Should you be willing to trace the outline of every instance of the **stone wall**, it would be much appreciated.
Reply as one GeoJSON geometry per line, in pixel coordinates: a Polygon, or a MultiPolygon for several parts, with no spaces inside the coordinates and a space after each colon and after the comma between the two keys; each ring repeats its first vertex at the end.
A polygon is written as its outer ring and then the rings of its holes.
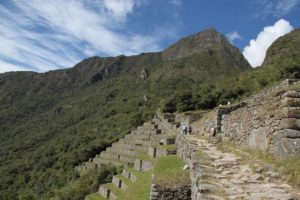
{"type": "Polygon", "coordinates": [[[197,130],[197,134],[213,136],[211,129],[213,128],[217,129],[216,133],[220,135],[223,140],[229,140],[239,145],[242,145],[261,150],[269,153],[273,153],[279,158],[284,159],[292,157],[300,154],[300,93],[293,88],[288,87],[299,81],[297,80],[286,80],[280,84],[259,93],[236,105],[221,107],[215,109],[203,117],[198,123],[199,130],[197,130]]]}
{"type": "Polygon", "coordinates": [[[150,199],[151,200],[191,200],[191,187],[190,185],[186,185],[178,187],[170,187],[160,186],[152,184],[150,199]]]}
{"type": "Polygon", "coordinates": [[[134,174],[127,171],[126,170],[125,168],[122,173],[122,175],[130,180],[130,181],[134,182],[138,179],[137,178],[134,174]]]}
{"type": "Polygon", "coordinates": [[[134,169],[138,171],[148,171],[153,169],[153,164],[151,162],[139,159],[135,159],[134,165],[134,169]]]}

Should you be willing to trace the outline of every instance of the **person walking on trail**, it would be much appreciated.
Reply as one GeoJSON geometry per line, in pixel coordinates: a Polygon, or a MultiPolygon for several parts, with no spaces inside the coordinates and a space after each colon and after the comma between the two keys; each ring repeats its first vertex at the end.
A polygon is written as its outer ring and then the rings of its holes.
{"type": "Polygon", "coordinates": [[[182,134],[185,135],[186,133],[187,128],[186,125],[183,125],[182,128],[182,134]]]}
{"type": "Polygon", "coordinates": [[[192,133],[192,128],[190,124],[189,127],[188,132],[190,136],[192,133]]]}

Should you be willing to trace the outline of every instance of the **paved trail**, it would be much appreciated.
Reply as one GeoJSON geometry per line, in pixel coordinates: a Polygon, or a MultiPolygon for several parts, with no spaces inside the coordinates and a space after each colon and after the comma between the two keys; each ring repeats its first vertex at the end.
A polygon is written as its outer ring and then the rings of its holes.
{"type": "Polygon", "coordinates": [[[196,149],[202,151],[193,151],[192,160],[192,172],[193,194],[192,198],[195,200],[206,199],[234,199],[263,200],[267,199],[278,200],[297,200],[296,196],[300,196],[300,192],[292,191],[292,187],[287,184],[281,184],[274,181],[277,175],[276,172],[270,172],[262,173],[259,169],[255,171],[250,168],[249,164],[245,164],[245,162],[240,162],[242,159],[233,154],[221,152],[213,145],[204,140],[191,137],[189,137],[189,141],[196,149]]]}

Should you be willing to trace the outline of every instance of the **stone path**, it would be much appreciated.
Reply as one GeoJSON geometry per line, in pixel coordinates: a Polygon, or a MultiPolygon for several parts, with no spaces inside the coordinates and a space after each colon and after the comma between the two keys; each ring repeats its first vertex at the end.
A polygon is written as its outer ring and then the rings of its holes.
{"type": "Polygon", "coordinates": [[[250,168],[248,164],[243,164],[239,162],[242,159],[233,154],[221,152],[213,145],[204,140],[190,137],[189,140],[190,144],[194,147],[190,160],[192,184],[192,199],[196,200],[205,199],[236,199],[263,200],[267,199],[278,200],[297,200],[296,196],[300,195],[300,192],[296,194],[292,192],[292,188],[287,184],[281,184],[272,182],[272,177],[274,178],[277,174],[273,172],[261,173],[261,169],[255,171],[250,168]]]}

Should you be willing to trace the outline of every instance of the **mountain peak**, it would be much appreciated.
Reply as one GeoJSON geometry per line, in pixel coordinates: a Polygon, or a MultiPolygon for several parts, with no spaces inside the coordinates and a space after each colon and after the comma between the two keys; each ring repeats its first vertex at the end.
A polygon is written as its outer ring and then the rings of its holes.
{"type": "Polygon", "coordinates": [[[166,60],[172,60],[174,59],[186,57],[196,53],[206,52],[211,50],[220,48],[226,46],[232,46],[229,42],[225,36],[218,32],[215,28],[211,27],[203,31],[186,37],[180,40],[163,51],[163,58],[166,60]]]}

